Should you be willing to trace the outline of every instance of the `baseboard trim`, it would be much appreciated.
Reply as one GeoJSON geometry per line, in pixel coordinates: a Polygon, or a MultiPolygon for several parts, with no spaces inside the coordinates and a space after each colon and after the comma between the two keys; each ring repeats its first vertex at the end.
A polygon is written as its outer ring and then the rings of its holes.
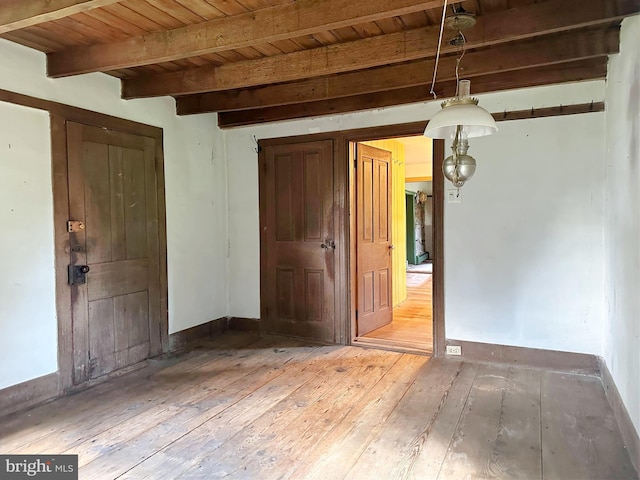
{"type": "Polygon", "coordinates": [[[539,368],[544,368],[579,373],[600,375],[600,366],[599,357],[595,355],[522,347],[466,341],[451,339],[446,339],[446,345],[456,345],[461,346],[462,356],[455,356],[445,355],[449,358],[456,358],[475,361],[514,364],[539,368]]]}
{"type": "Polygon", "coordinates": [[[252,332],[260,332],[260,319],[256,318],[230,317],[228,319],[228,326],[230,330],[236,330],[252,332]]]}
{"type": "Polygon", "coordinates": [[[199,340],[207,339],[224,333],[228,328],[228,317],[222,317],[203,324],[199,325],[180,331],[174,333],[169,336],[169,351],[172,352],[186,348],[191,344],[199,340]]]}
{"type": "Polygon", "coordinates": [[[56,397],[60,394],[59,379],[59,374],[57,372],[43,376],[18,384],[0,390],[0,417],[21,410],[31,407],[56,397]]]}
{"type": "Polygon", "coordinates": [[[604,390],[608,401],[612,409],[624,442],[636,471],[640,472],[640,437],[638,432],[634,426],[630,416],[606,363],[603,358],[599,358],[601,378],[604,390]]]}

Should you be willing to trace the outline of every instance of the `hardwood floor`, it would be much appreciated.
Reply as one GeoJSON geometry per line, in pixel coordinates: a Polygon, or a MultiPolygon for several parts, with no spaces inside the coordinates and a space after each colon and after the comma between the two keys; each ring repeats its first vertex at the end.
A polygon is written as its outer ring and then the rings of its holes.
{"type": "Polygon", "coordinates": [[[411,348],[430,354],[433,350],[432,299],[432,275],[421,273],[415,273],[407,272],[407,299],[393,309],[393,322],[367,334],[363,338],[370,343],[378,343],[392,347],[411,348]]]}
{"type": "Polygon", "coordinates": [[[424,356],[354,347],[309,345],[296,340],[257,337],[244,333],[229,332],[180,357],[151,361],[144,368],[100,384],[82,392],[0,419],[0,453],[78,453],[81,479],[323,479],[551,479],[637,479],[598,378],[533,369],[435,359],[424,356]]]}

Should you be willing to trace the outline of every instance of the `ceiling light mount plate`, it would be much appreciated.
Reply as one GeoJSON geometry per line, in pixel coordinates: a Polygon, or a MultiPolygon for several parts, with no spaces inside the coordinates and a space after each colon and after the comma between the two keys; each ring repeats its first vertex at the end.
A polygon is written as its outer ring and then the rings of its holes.
{"type": "Polygon", "coordinates": [[[459,32],[472,27],[476,25],[476,20],[475,16],[471,13],[467,12],[458,12],[453,15],[447,16],[445,19],[445,27],[449,30],[455,31],[459,32]]]}
{"type": "Polygon", "coordinates": [[[446,100],[441,103],[441,107],[444,108],[454,105],[478,105],[479,101],[477,98],[473,97],[465,96],[457,97],[450,98],[446,100]]]}

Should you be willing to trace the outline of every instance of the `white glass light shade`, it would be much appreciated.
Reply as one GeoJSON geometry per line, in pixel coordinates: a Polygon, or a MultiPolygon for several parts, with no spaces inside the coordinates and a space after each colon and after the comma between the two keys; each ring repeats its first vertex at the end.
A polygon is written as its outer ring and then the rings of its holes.
{"type": "Polygon", "coordinates": [[[468,103],[457,103],[445,104],[442,108],[428,123],[423,134],[427,137],[439,139],[450,139],[455,136],[457,125],[463,125],[468,138],[490,135],[498,131],[495,121],[491,115],[484,109],[473,103],[468,103]]]}

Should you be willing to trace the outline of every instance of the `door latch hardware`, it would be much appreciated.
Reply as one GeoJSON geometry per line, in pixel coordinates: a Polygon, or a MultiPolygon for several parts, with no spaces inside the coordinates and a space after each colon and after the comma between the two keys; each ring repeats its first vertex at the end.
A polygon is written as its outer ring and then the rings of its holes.
{"type": "Polygon", "coordinates": [[[87,265],[68,265],[68,281],[69,285],[77,285],[86,283],[86,274],[90,271],[90,267],[87,265]]]}
{"type": "Polygon", "coordinates": [[[321,246],[322,249],[327,249],[325,250],[331,249],[335,250],[336,246],[335,242],[333,240],[329,240],[325,242],[327,243],[322,243],[321,246]]]}
{"type": "Polygon", "coordinates": [[[81,221],[68,221],[67,224],[67,231],[70,233],[80,232],[84,230],[85,228],[85,224],[81,221]]]}

